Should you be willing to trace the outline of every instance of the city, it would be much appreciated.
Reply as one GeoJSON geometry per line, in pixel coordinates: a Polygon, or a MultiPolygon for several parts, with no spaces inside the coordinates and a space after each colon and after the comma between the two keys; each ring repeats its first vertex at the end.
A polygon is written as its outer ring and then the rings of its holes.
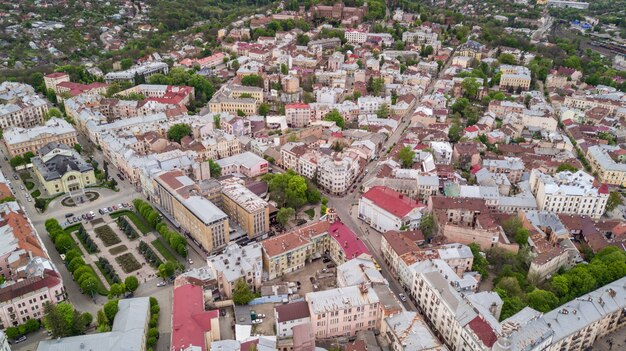
{"type": "Polygon", "coordinates": [[[449,350],[467,351],[626,350],[626,72],[626,1],[504,0],[343,1],[201,0],[114,0],[106,2],[0,0],[0,260],[0,351],[126,350],[131,351],[404,351],[449,350]]]}

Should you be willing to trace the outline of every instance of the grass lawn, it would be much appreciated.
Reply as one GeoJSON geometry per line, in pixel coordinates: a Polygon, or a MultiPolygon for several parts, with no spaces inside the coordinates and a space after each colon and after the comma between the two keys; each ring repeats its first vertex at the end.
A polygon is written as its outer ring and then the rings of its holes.
{"type": "Polygon", "coordinates": [[[120,210],[110,214],[111,218],[115,219],[121,216],[125,216],[131,220],[141,233],[145,235],[149,233],[153,229],[144,219],[139,216],[134,212],[129,210],[120,210]]]}
{"type": "Polygon", "coordinates": [[[39,197],[41,194],[40,190],[38,189],[34,191],[31,194],[32,197],[35,198],[39,197]]]}
{"type": "Polygon", "coordinates": [[[98,284],[98,294],[103,296],[107,296],[108,295],[108,291],[106,287],[94,270],[93,266],[89,264],[86,264],[86,266],[93,272],[91,272],[95,279],[97,280],[98,284]]]}
{"type": "Polygon", "coordinates": [[[157,239],[151,242],[152,246],[164,257],[166,261],[169,261],[177,263],[179,262],[175,256],[162,241],[162,237],[157,239]]]}
{"type": "Polygon", "coordinates": [[[113,248],[112,248],[109,250],[110,254],[115,255],[119,254],[128,250],[128,248],[124,245],[119,245],[121,246],[117,246],[113,248]]]}
{"type": "Polygon", "coordinates": [[[141,264],[136,260],[133,254],[129,252],[122,255],[116,257],[115,259],[120,265],[124,271],[126,273],[130,273],[137,270],[141,268],[141,264]]]}
{"type": "Polygon", "coordinates": [[[118,236],[108,225],[106,225],[99,227],[95,228],[94,232],[103,242],[106,247],[107,247],[120,243],[121,241],[118,236]]]}
{"type": "Polygon", "coordinates": [[[29,171],[23,171],[19,172],[19,176],[23,182],[29,179],[32,179],[32,177],[29,171]]]}
{"type": "Polygon", "coordinates": [[[308,215],[310,219],[313,219],[315,216],[315,209],[313,208],[311,208],[305,211],[304,212],[308,215]]]}
{"type": "Polygon", "coordinates": [[[35,184],[33,182],[29,181],[25,181],[24,183],[27,190],[30,190],[34,188],[35,184]]]}
{"type": "Polygon", "coordinates": [[[81,225],[81,223],[77,223],[66,227],[64,230],[64,231],[66,234],[70,234],[75,231],[79,231],[78,230],[81,225]]]}

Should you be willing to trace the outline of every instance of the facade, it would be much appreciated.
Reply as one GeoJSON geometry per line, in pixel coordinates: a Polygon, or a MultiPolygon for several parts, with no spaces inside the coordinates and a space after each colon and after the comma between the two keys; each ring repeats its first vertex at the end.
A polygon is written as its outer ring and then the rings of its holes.
{"type": "Polygon", "coordinates": [[[70,82],[70,78],[69,74],[62,72],[56,72],[44,76],[44,83],[47,90],[53,90],[56,92],[57,88],[56,88],[59,83],[68,82],[70,82]]]}
{"type": "Polygon", "coordinates": [[[250,178],[261,176],[267,173],[269,168],[269,163],[264,159],[251,152],[243,152],[243,153],[214,161],[221,167],[221,175],[224,176],[238,173],[250,178]]]}
{"type": "Polygon", "coordinates": [[[99,333],[47,340],[40,341],[37,347],[36,351],[70,351],[93,350],[114,350],[145,351],[150,318],[150,302],[148,297],[138,297],[140,298],[121,299],[118,303],[118,310],[110,332],[99,333]]]}
{"type": "Polygon", "coordinates": [[[247,233],[249,238],[255,238],[269,232],[269,204],[244,186],[239,179],[234,178],[222,181],[223,207],[228,216],[242,227],[247,233]]]}
{"type": "Polygon", "coordinates": [[[523,66],[501,65],[500,70],[502,73],[500,83],[500,89],[518,89],[527,90],[530,88],[531,78],[530,70],[523,66]]]}
{"type": "Polygon", "coordinates": [[[195,93],[195,88],[188,86],[161,85],[151,84],[140,84],[118,93],[119,96],[127,96],[130,94],[140,94],[144,96],[146,101],[153,101],[162,103],[176,105],[180,107],[184,107],[190,103],[194,99],[195,93]]]}
{"type": "Polygon", "coordinates": [[[64,120],[56,118],[51,118],[42,126],[38,126],[30,128],[23,128],[15,127],[7,129],[3,133],[3,140],[11,157],[22,155],[27,152],[35,153],[41,148],[47,144],[53,142],[60,143],[72,147],[77,143],[77,133],[73,126],[64,120]]]}
{"type": "Polygon", "coordinates": [[[591,145],[587,151],[587,157],[593,171],[597,172],[599,181],[611,185],[617,185],[626,186],[626,164],[617,162],[611,157],[608,151],[599,145],[591,145]]]}
{"type": "Polygon", "coordinates": [[[222,253],[218,255],[207,257],[208,268],[213,271],[213,275],[216,277],[220,294],[224,298],[232,298],[236,283],[239,279],[243,279],[250,287],[254,291],[260,291],[262,279],[263,266],[262,265],[262,252],[260,243],[254,242],[242,247],[235,243],[229,243],[222,253]]]}
{"type": "Polygon", "coordinates": [[[0,84],[0,128],[5,129],[16,126],[16,127],[27,128],[33,127],[42,123],[47,115],[48,107],[46,100],[39,97],[31,86],[25,84],[10,82],[4,82],[0,84]]]}
{"type": "Polygon", "coordinates": [[[121,82],[130,82],[135,84],[140,83],[135,80],[139,76],[143,76],[143,81],[147,81],[149,76],[154,74],[159,73],[167,75],[169,69],[167,63],[155,61],[156,62],[147,62],[143,64],[134,66],[128,69],[123,71],[111,72],[107,73],[104,77],[106,83],[121,82]]]}
{"type": "Polygon", "coordinates": [[[154,177],[154,186],[156,194],[154,198],[162,210],[169,214],[179,225],[187,233],[208,252],[214,252],[226,246],[230,237],[228,216],[210,201],[204,197],[200,195],[200,189],[193,180],[188,177],[180,169],[161,173],[154,177]]]}
{"type": "Polygon", "coordinates": [[[358,216],[376,230],[383,233],[390,230],[404,230],[402,229],[414,230],[418,228],[422,214],[421,211],[425,206],[421,205],[417,202],[392,189],[381,186],[376,186],[371,188],[363,194],[359,201],[359,209],[358,216]]]}
{"type": "Polygon", "coordinates": [[[356,155],[340,154],[333,156],[327,156],[318,160],[318,170],[317,179],[320,186],[329,192],[335,195],[340,195],[345,193],[350,187],[356,178],[360,170],[359,161],[356,155]]]}
{"type": "Polygon", "coordinates": [[[78,152],[64,144],[53,142],[47,144],[38,151],[38,156],[32,158],[31,161],[35,175],[39,181],[44,187],[49,195],[79,191],[81,191],[88,186],[96,184],[96,179],[93,167],[82,159],[78,152]]]}
{"type": "Polygon", "coordinates": [[[311,322],[309,308],[307,301],[298,301],[290,303],[275,306],[275,314],[276,335],[280,338],[289,338],[293,337],[293,328],[302,325],[306,324],[311,322]]]}
{"type": "Polygon", "coordinates": [[[483,167],[487,169],[490,173],[499,174],[505,174],[508,179],[512,184],[516,184],[520,181],[525,168],[523,161],[517,157],[505,157],[502,160],[498,159],[489,159],[483,160],[483,167]]]}
{"type": "Polygon", "coordinates": [[[543,173],[537,169],[531,170],[530,182],[531,190],[536,199],[539,210],[557,213],[582,215],[586,215],[598,220],[604,213],[608,199],[609,191],[606,185],[598,187],[594,186],[594,177],[582,171],[573,173],[568,171],[558,173],[553,176],[543,173]]]}
{"type": "Polygon", "coordinates": [[[342,288],[307,293],[305,299],[309,306],[310,316],[316,339],[329,339],[344,336],[354,336],[357,332],[368,330],[372,331],[380,329],[382,309],[378,296],[374,289],[363,286],[351,286],[342,288]]]}
{"type": "Polygon", "coordinates": [[[309,104],[298,103],[294,103],[285,105],[285,113],[288,125],[293,128],[303,128],[308,126],[311,120],[312,116],[312,112],[309,104]]]}

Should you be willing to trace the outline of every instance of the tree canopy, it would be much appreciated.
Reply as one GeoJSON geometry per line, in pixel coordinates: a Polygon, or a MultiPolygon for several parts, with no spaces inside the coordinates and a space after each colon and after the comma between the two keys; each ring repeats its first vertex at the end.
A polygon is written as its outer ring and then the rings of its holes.
{"type": "Polygon", "coordinates": [[[186,136],[192,135],[191,134],[191,127],[187,124],[183,123],[179,123],[170,127],[167,133],[167,136],[169,140],[174,141],[178,143],[180,143],[182,139],[186,136]]]}
{"type": "Polygon", "coordinates": [[[398,156],[401,164],[403,168],[411,168],[414,162],[415,153],[410,146],[405,146],[399,151],[398,156]]]}
{"type": "Polygon", "coordinates": [[[246,305],[254,299],[254,294],[248,285],[242,278],[237,280],[233,293],[233,302],[237,305],[246,305]]]}
{"type": "Polygon", "coordinates": [[[337,126],[344,130],[345,126],[345,121],[339,112],[335,109],[334,109],[325,115],[324,120],[327,121],[331,121],[335,122],[337,126]]]}

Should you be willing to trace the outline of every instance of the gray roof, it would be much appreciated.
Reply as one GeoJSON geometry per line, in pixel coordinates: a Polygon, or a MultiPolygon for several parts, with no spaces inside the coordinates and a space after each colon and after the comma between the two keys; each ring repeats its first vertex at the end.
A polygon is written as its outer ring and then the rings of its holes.
{"type": "Polygon", "coordinates": [[[36,351],[82,351],[86,350],[95,351],[140,351],[144,349],[144,338],[148,322],[150,307],[149,297],[142,297],[140,298],[124,299],[119,301],[118,305],[119,309],[114,321],[111,332],[69,337],[52,340],[44,340],[39,343],[36,351]]]}
{"type": "Polygon", "coordinates": [[[81,157],[75,150],[71,149],[66,145],[57,143],[49,143],[38,151],[39,156],[31,159],[33,166],[43,177],[47,181],[61,178],[66,173],[72,171],[77,171],[83,173],[93,170],[92,166],[84,161],[81,157]],[[42,159],[53,150],[58,148],[66,150],[66,152],[55,155],[46,161],[42,159]],[[67,154],[69,152],[71,156],[67,154]]]}
{"type": "Polygon", "coordinates": [[[425,323],[416,312],[405,311],[384,319],[387,325],[391,334],[394,335],[394,341],[401,345],[404,351],[439,350],[447,350],[431,332],[425,323]]]}

